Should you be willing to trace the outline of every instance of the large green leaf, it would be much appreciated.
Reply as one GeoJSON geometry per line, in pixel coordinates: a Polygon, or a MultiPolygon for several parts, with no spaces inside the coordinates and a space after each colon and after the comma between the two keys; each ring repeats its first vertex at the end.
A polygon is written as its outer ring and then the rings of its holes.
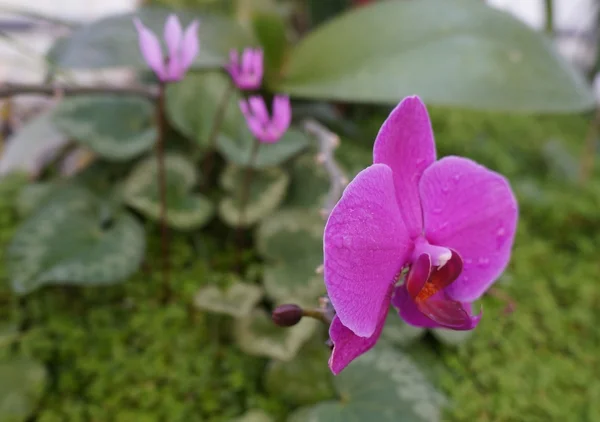
{"type": "Polygon", "coordinates": [[[107,159],[114,160],[129,160],[149,150],[153,145],[156,139],[157,133],[153,125],[154,107],[152,103],[143,98],[111,95],[89,97],[85,96],[69,98],[61,102],[55,111],[54,121],[58,128],[70,137],[107,159]]]}
{"type": "Polygon", "coordinates": [[[279,303],[289,302],[297,303],[303,306],[314,306],[317,302],[318,297],[325,293],[325,289],[322,276],[317,274],[316,270],[323,262],[323,245],[322,241],[324,222],[318,213],[300,209],[295,210],[282,210],[273,215],[260,225],[257,234],[257,247],[259,251],[267,260],[264,270],[263,281],[267,295],[279,303]]]}
{"type": "MultiPolygon", "coordinates": [[[[231,163],[246,166],[250,165],[250,159],[255,142],[248,128],[238,104],[241,97],[237,90],[232,90],[229,77],[222,72],[214,71],[192,73],[182,81],[169,86],[167,90],[167,112],[172,125],[185,135],[196,142],[202,147],[209,147],[209,141],[215,119],[224,100],[226,101],[219,133],[217,139],[217,149],[231,163]]],[[[291,128],[276,144],[260,144],[255,158],[252,164],[253,168],[263,168],[280,164],[297,154],[308,146],[309,140],[303,133],[291,128]]]]}
{"type": "MultiPolygon", "coordinates": [[[[172,153],[165,156],[165,167],[167,191],[167,222],[170,226],[182,230],[190,230],[205,225],[214,214],[214,205],[203,195],[191,192],[197,181],[196,171],[193,164],[183,156],[172,153]]],[[[125,183],[124,192],[124,198],[127,204],[153,220],[159,220],[161,210],[158,179],[158,165],[155,157],[149,157],[135,167],[125,183]]]]}
{"type": "Polygon", "coordinates": [[[256,308],[250,316],[236,320],[235,335],[240,348],[245,352],[251,355],[265,356],[284,361],[289,361],[294,358],[304,343],[308,341],[318,326],[319,322],[310,318],[304,318],[296,325],[292,327],[280,327],[274,324],[270,316],[265,312],[256,308]]]}
{"type": "Polygon", "coordinates": [[[254,170],[249,188],[249,192],[244,200],[242,189],[245,185],[247,176],[246,169],[235,166],[228,166],[224,171],[220,180],[222,187],[232,195],[223,199],[219,206],[219,214],[224,221],[231,226],[236,227],[240,225],[246,227],[264,219],[270,215],[284,199],[289,180],[289,176],[282,169],[275,167],[265,169],[261,171],[254,170]]]}
{"type": "Polygon", "coordinates": [[[390,308],[384,328],[382,332],[381,338],[391,342],[392,343],[404,347],[409,345],[414,342],[425,334],[426,330],[425,328],[411,326],[403,321],[400,317],[397,310],[393,307],[390,308]]]}
{"type": "Polygon", "coordinates": [[[374,421],[383,422],[412,422],[439,421],[441,408],[446,400],[431,385],[415,363],[403,353],[390,349],[383,343],[373,349],[350,364],[341,374],[334,378],[340,401],[323,402],[309,408],[302,408],[289,418],[287,422],[320,422],[343,421],[368,422],[374,421]]]}
{"type": "Polygon", "coordinates": [[[491,8],[483,1],[463,0],[422,0],[418,1],[384,1],[348,12],[320,27],[304,39],[291,54],[284,80],[278,89],[300,97],[371,103],[397,104],[403,96],[418,94],[426,102],[434,104],[500,110],[551,112],[577,111],[593,108],[594,100],[591,90],[584,80],[554,49],[549,41],[507,13],[491,8]]]}
{"type": "Polygon", "coordinates": [[[47,376],[45,368],[38,362],[23,358],[15,358],[10,360],[0,362],[0,421],[5,422],[25,422],[31,417],[44,391],[47,376]]]}
{"type": "Polygon", "coordinates": [[[333,386],[333,376],[327,365],[330,353],[329,347],[318,336],[314,337],[302,347],[295,359],[285,362],[275,360],[270,363],[265,374],[265,388],[270,395],[278,398],[293,406],[314,404],[320,401],[331,399],[335,397],[335,392],[333,386]]]}
{"type": "MultiPolygon", "coordinates": [[[[139,52],[138,37],[132,19],[136,16],[140,18],[144,24],[162,38],[164,22],[171,11],[158,8],[143,8],[133,13],[122,14],[103,18],[74,30],[67,38],[60,39],[49,52],[49,60],[61,67],[84,69],[93,69],[126,66],[134,66],[140,68],[148,68],[139,52]]],[[[201,47],[194,66],[207,67],[221,66],[227,58],[230,48],[239,48],[255,43],[251,33],[244,30],[233,21],[221,15],[203,14],[187,11],[176,12],[185,27],[194,19],[200,19],[199,36],[201,47]]]]}
{"type": "Polygon", "coordinates": [[[106,204],[82,188],[72,187],[58,193],[40,209],[29,217],[17,230],[7,250],[7,266],[13,290],[20,294],[25,294],[45,284],[71,284],[94,285],[119,282],[137,270],[143,258],[145,249],[145,238],[143,229],[136,219],[124,211],[111,212],[106,204]]]}

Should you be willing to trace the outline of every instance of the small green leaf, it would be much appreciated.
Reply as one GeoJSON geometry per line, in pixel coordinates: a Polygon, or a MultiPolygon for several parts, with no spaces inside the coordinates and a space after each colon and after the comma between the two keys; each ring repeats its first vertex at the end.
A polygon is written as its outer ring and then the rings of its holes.
{"type": "Polygon", "coordinates": [[[154,107],[149,101],[138,97],[131,97],[111,95],[89,97],[81,96],[67,99],[62,101],[55,110],[54,121],[58,128],[70,137],[89,148],[104,158],[111,160],[120,161],[132,159],[149,150],[154,144],[157,134],[153,125],[154,107]]]}
{"type": "Polygon", "coordinates": [[[490,7],[485,2],[468,0],[422,0],[418,1],[384,1],[340,15],[318,28],[301,41],[291,53],[283,81],[276,89],[300,97],[340,101],[375,103],[396,105],[404,96],[418,94],[425,102],[438,105],[509,111],[536,112],[572,112],[591,109],[595,103],[591,88],[580,74],[560,56],[548,39],[509,14],[490,7]]]}
{"type": "Polygon", "coordinates": [[[440,342],[448,346],[452,346],[456,347],[468,340],[472,335],[474,331],[462,331],[452,330],[440,328],[436,328],[431,330],[433,336],[437,338],[440,342]]]}
{"type": "Polygon", "coordinates": [[[314,337],[302,347],[295,359],[288,362],[274,361],[269,364],[265,376],[265,387],[268,394],[278,398],[293,406],[307,405],[334,398],[335,392],[333,385],[333,376],[327,365],[331,351],[318,336],[314,337]]]}
{"type": "Polygon", "coordinates": [[[394,344],[401,346],[407,346],[414,342],[426,333],[426,329],[419,327],[415,327],[404,322],[400,317],[397,310],[392,307],[390,308],[382,334],[381,338],[389,341],[394,344]]]}
{"type": "Polygon", "coordinates": [[[243,209],[243,195],[242,190],[246,182],[247,173],[246,169],[230,165],[222,173],[220,182],[224,190],[230,192],[231,196],[225,198],[220,202],[219,212],[222,219],[228,224],[234,227],[241,225],[245,227],[252,225],[270,215],[284,199],[289,180],[289,175],[279,168],[273,167],[260,171],[254,170],[251,180],[249,193],[243,209]]]}
{"type": "Polygon", "coordinates": [[[261,409],[251,409],[243,415],[235,419],[231,422],[273,422],[273,418],[261,409]]]}
{"type": "Polygon", "coordinates": [[[322,402],[312,407],[299,409],[287,420],[291,422],[323,422],[352,420],[358,422],[397,422],[400,417],[403,422],[441,421],[441,408],[447,401],[429,382],[419,368],[407,355],[381,344],[354,361],[341,373],[334,380],[340,401],[322,402]]]}
{"type": "MultiPolygon", "coordinates": [[[[49,60],[60,67],[78,69],[95,69],[131,66],[147,70],[147,66],[139,50],[138,36],[133,23],[133,18],[137,17],[161,39],[166,18],[173,11],[160,8],[143,7],[131,13],[109,16],[81,26],[70,33],[68,37],[60,39],[51,49],[48,55],[49,60]]],[[[199,14],[192,11],[180,11],[176,13],[185,27],[193,20],[198,19],[200,23],[198,36],[201,41],[201,48],[193,66],[198,67],[219,67],[226,61],[230,48],[237,48],[255,44],[252,34],[242,28],[233,21],[222,15],[210,14],[199,14]]]]}
{"type": "Polygon", "coordinates": [[[305,154],[294,161],[291,171],[291,182],[285,202],[285,207],[312,208],[316,210],[322,207],[330,187],[328,175],[323,166],[318,163],[316,155],[312,154],[305,154]]]}
{"type": "MultiPolygon", "coordinates": [[[[197,182],[197,177],[194,165],[181,155],[168,153],[165,157],[165,167],[167,190],[167,222],[170,226],[182,230],[189,230],[201,227],[207,223],[212,217],[214,212],[214,206],[208,199],[202,195],[190,192],[197,182]]],[[[161,207],[159,198],[158,169],[156,158],[150,157],[137,165],[129,176],[124,187],[124,199],[128,205],[154,220],[159,221],[161,207]]]]}
{"type": "Polygon", "coordinates": [[[87,285],[108,284],[121,281],[137,270],[143,258],[145,247],[145,238],[143,229],[136,219],[124,211],[119,211],[111,215],[106,215],[109,206],[82,188],[73,187],[56,194],[54,198],[26,220],[17,230],[6,253],[8,271],[14,291],[20,294],[26,294],[43,285],[50,284],[80,284],[87,285]]]}
{"type": "Polygon", "coordinates": [[[312,335],[318,326],[319,322],[313,319],[305,318],[296,325],[292,327],[283,328],[275,325],[268,314],[261,310],[257,309],[248,317],[236,319],[235,335],[240,348],[247,354],[268,357],[284,361],[289,361],[294,358],[302,346],[312,335]]]}
{"type": "Polygon", "coordinates": [[[315,272],[323,261],[323,245],[322,241],[324,221],[316,212],[311,214],[305,210],[282,210],[272,216],[260,225],[257,234],[257,249],[267,260],[264,271],[263,281],[267,295],[279,303],[288,302],[293,302],[303,306],[314,306],[319,296],[325,294],[325,288],[322,277],[315,272]]]}
{"type": "Polygon", "coordinates": [[[241,318],[249,315],[261,298],[263,294],[261,288],[255,285],[241,282],[237,282],[229,286],[224,290],[214,285],[202,287],[196,294],[194,302],[196,307],[200,309],[212,312],[225,314],[237,318],[241,318]]]}
{"type": "MultiPolygon", "coordinates": [[[[231,163],[248,167],[255,141],[239,108],[240,93],[231,86],[230,78],[222,72],[211,71],[188,75],[184,80],[168,87],[166,100],[169,119],[175,128],[204,148],[209,147],[210,137],[216,117],[220,112],[224,113],[219,134],[216,140],[216,146],[220,153],[231,163]]],[[[257,168],[271,167],[282,163],[299,153],[309,145],[309,139],[301,132],[291,129],[275,144],[260,144],[252,167],[257,168]]]]}
{"type": "Polygon", "coordinates": [[[47,376],[45,367],[38,362],[23,358],[16,358],[9,360],[0,362],[0,403],[0,420],[4,422],[25,422],[32,416],[45,389],[47,376]]]}

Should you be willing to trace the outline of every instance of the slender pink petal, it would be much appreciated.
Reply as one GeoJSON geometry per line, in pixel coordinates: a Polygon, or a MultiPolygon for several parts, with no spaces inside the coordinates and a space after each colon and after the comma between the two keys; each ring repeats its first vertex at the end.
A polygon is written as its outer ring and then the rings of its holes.
{"type": "Polygon", "coordinates": [[[251,111],[255,118],[265,124],[269,122],[270,119],[269,116],[264,99],[260,96],[251,96],[248,100],[249,105],[251,111]]]}
{"type": "Polygon", "coordinates": [[[429,116],[425,106],[417,96],[405,98],[391,113],[382,126],[375,141],[373,153],[375,163],[383,163],[387,165],[393,170],[396,195],[402,216],[412,237],[420,235],[423,227],[418,185],[424,170],[435,161],[436,155],[434,139],[429,116]]]}
{"type": "Polygon", "coordinates": [[[381,164],[374,164],[359,173],[346,188],[342,197],[329,216],[324,233],[324,277],[329,297],[342,324],[361,337],[371,337],[376,330],[381,307],[385,300],[389,286],[395,282],[409,255],[411,244],[405,225],[400,215],[395,195],[392,170],[388,166],[381,164]]]}
{"type": "Polygon", "coordinates": [[[462,258],[463,262],[462,272],[456,281],[445,289],[450,297],[461,302],[471,302],[480,297],[502,272],[508,263],[516,229],[518,212],[516,199],[507,180],[500,175],[470,160],[459,157],[446,157],[432,165],[424,172],[420,185],[421,200],[423,205],[426,238],[433,244],[440,245],[456,250],[462,258]]]}
{"type": "Polygon", "coordinates": [[[429,254],[423,253],[414,261],[406,277],[405,285],[408,292],[413,299],[417,297],[420,292],[431,275],[432,269],[432,262],[429,254]]]}
{"type": "Polygon", "coordinates": [[[146,27],[143,24],[139,18],[134,18],[133,21],[138,33],[139,47],[145,61],[148,65],[155,73],[159,79],[164,80],[166,76],[166,72],[164,64],[164,59],[158,38],[146,27]]]}
{"type": "Polygon", "coordinates": [[[184,34],[182,43],[181,52],[181,66],[184,73],[190,67],[198,53],[200,47],[198,34],[199,22],[195,19],[187,28],[184,34]]]}
{"type": "Polygon", "coordinates": [[[241,63],[241,73],[245,75],[247,75],[251,73],[252,72],[254,52],[252,48],[245,48],[242,54],[241,63]]]}
{"type": "Polygon", "coordinates": [[[273,123],[276,128],[283,134],[288,128],[291,122],[292,112],[289,97],[284,95],[275,95],[273,102],[273,123]]]}
{"type": "Polygon", "coordinates": [[[167,19],[164,29],[164,37],[167,47],[167,57],[168,61],[167,66],[167,71],[169,80],[174,81],[180,79],[183,73],[181,65],[180,56],[183,34],[181,25],[178,17],[174,14],[170,14],[167,19]]]}
{"type": "Polygon", "coordinates": [[[390,305],[390,297],[392,289],[390,288],[382,305],[378,316],[378,320],[376,328],[373,334],[369,337],[361,337],[357,336],[349,329],[343,325],[337,315],[333,320],[329,330],[329,334],[334,346],[329,361],[329,366],[332,372],[337,375],[355,359],[369,350],[374,347],[380,336],[383,329],[390,305]]]}
{"type": "Polygon", "coordinates": [[[428,328],[436,328],[442,326],[429,318],[420,311],[413,299],[407,290],[406,285],[403,285],[396,288],[392,299],[392,303],[395,308],[398,309],[399,315],[406,323],[414,326],[428,328]]]}
{"type": "Polygon", "coordinates": [[[263,123],[258,119],[255,116],[250,109],[247,100],[243,99],[239,101],[239,106],[241,111],[244,116],[249,129],[254,136],[262,142],[265,135],[265,127],[263,123]]]}

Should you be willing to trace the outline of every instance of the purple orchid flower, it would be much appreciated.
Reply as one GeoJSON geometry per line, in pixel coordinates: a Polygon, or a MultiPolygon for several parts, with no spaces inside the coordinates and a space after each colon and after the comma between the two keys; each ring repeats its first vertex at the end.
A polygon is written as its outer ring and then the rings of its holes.
{"type": "Polygon", "coordinates": [[[184,32],[177,16],[172,13],[167,19],[164,29],[164,38],[167,48],[167,58],[164,57],[159,40],[153,32],[143,25],[139,18],[134,18],[134,23],[138,33],[139,42],[139,46],[144,59],[148,65],[162,82],[173,82],[181,80],[191,65],[199,50],[198,28],[199,24],[195,19],[184,32]]]}
{"type": "Polygon", "coordinates": [[[239,89],[246,90],[251,90],[259,88],[261,86],[263,75],[263,50],[259,48],[246,48],[241,55],[241,64],[238,50],[230,50],[230,60],[225,67],[229,73],[233,81],[239,89]]]}
{"type": "Polygon", "coordinates": [[[427,328],[442,327],[458,330],[472,330],[478,323],[482,315],[472,316],[471,303],[480,297],[504,270],[509,260],[518,218],[517,202],[508,182],[504,177],[466,158],[450,156],[437,160],[431,123],[425,106],[418,97],[407,97],[395,108],[380,129],[374,144],[374,164],[361,171],[346,188],[342,197],[331,213],[324,231],[324,277],[329,297],[336,311],[329,333],[334,346],[329,364],[333,373],[338,374],[354,359],[374,346],[380,336],[391,302],[399,311],[400,317],[409,324],[427,328]],[[402,286],[396,286],[403,270],[409,268],[402,286]]]}
{"type": "Polygon", "coordinates": [[[289,97],[284,95],[276,95],[273,100],[272,117],[270,118],[263,98],[259,96],[252,96],[247,100],[240,100],[239,105],[251,132],[260,142],[267,143],[275,143],[282,137],[287,130],[291,122],[291,107],[289,97]]]}

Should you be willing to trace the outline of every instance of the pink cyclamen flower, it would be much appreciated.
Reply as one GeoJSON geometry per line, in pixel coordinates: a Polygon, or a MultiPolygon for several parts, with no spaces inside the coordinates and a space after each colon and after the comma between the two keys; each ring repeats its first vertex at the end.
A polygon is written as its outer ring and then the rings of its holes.
{"type": "Polygon", "coordinates": [[[331,369],[336,375],[354,359],[374,346],[380,335],[391,303],[398,309],[400,316],[409,324],[422,327],[442,327],[458,330],[471,330],[478,324],[482,315],[472,316],[471,303],[482,295],[504,270],[509,260],[517,224],[518,212],[516,200],[508,182],[504,177],[466,158],[449,156],[436,161],[436,151],[430,120],[425,106],[418,97],[407,97],[395,108],[379,130],[373,149],[374,164],[361,171],[346,188],[342,197],[331,213],[324,231],[324,277],[330,300],[336,311],[329,333],[334,346],[329,363],[331,369]],[[396,286],[402,271],[409,268],[403,285],[396,286]]]}
{"type": "Polygon", "coordinates": [[[260,142],[267,143],[275,143],[282,137],[289,127],[291,120],[291,107],[289,97],[284,95],[276,95],[273,100],[272,117],[270,117],[263,98],[259,96],[252,96],[247,100],[240,100],[239,105],[251,132],[260,142]]]}
{"type": "Polygon", "coordinates": [[[198,29],[199,24],[196,20],[191,23],[184,32],[177,16],[172,13],[167,19],[164,29],[164,38],[167,48],[167,57],[164,57],[160,43],[155,34],[145,26],[144,26],[139,18],[134,18],[134,23],[138,33],[139,46],[144,59],[148,65],[162,82],[172,82],[181,80],[191,65],[199,50],[198,29]]]}
{"type": "Polygon", "coordinates": [[[258,89],[261,85],[263,76],[263,50],[259,48],[246,48],[241,55],[241,64],[238,50],[230,50],[230,60],[225,67],[229,73],[233,81],[239,89],[246,90],[258,89]]]}

